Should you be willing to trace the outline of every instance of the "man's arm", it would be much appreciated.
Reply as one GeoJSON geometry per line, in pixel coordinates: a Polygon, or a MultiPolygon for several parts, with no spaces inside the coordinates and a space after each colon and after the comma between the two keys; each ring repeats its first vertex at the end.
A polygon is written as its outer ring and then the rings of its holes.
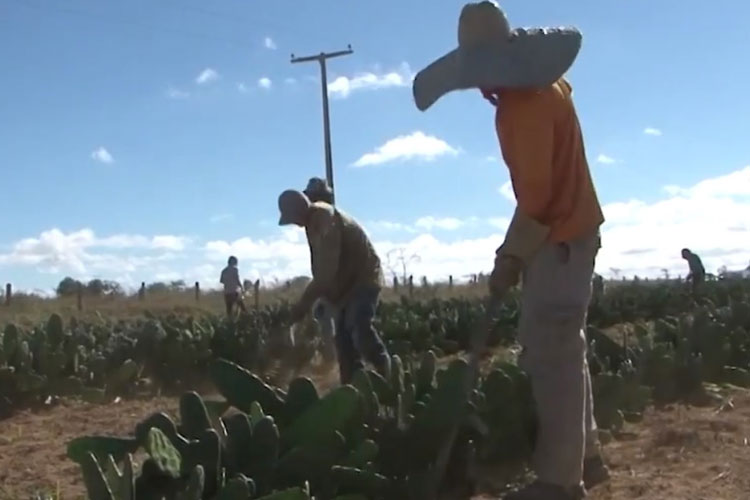
{"type": "Polygon", "coordinates": [[[233,268],[233,277],[235,281],[236,285],[239,289],[240,291],[244,291],[244,290],[241,279],[240,278],[238,268],[234,267],[236,268],[233,268]]]}
{"type": "Polygon", "coordinates": [[[311,233],[312,271],[313,276],[295,307],[298,313],[302,310],[302,314],[311,308],[312,303],[334,284],[338,270],[341,244],[341,234],[340,227],[336,222],[333,210],[315,211],[310,233],[311,233]]]}
{"type": "Polygon", "coordinates": [[[506,103],[501,102],[498,119],[498,134],[511,175],[512,183],[519,209],[526,215],[541,223],[546,223],[546,212],[552,196],[552,165],[554,141],[554,133],[553,110],[546,108],[547,104],[540,98],[515,98],[506,103]]]}
{"type": "MultiPolygon", "coordinates": [[[[552,162],[554,142],[554,110],[547,109],[548,103],[538,97],[511,95],[505,102],[501,102],[497,118],[497,130],[506,163],[510,171],[517,204],[502,246],[496,252],[495,269],[509,268],[518,269],[518,262],[511,262],[514,257],[526,265],[547,238],[550,231],[547,210],[552,194],[552,162]]],[[[500,289],[508,284],[498,278],[494,289],[500,289]]],[[[503,274],[494,272],[499,278],[503,274]]]]}

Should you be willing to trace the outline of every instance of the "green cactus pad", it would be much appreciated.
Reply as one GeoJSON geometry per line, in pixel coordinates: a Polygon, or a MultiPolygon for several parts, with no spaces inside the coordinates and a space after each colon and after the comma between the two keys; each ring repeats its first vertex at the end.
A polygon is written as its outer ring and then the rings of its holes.
{"type": "Polygon", "coordinates": [[[250,412],[252,402],[258,402],[266,413],[274,416],[280,415],[283,410],[284,402],[272,387],[266,384],[258,377],[247,370],[226,360],[220,359],[213,362],[210,367],[211,378],[219,391],[231,405],[244,412],[250,412]]]}
{"type": "Polygon", "coordinates": [[[286,444],[293,447],[314,443],[321,436],[329,435],[337,431],[343,431],[357,414],[360,408],[359,393],[354,387],[346,385],[334,389],[316,403],[307,409],[303,414],[284,430],[283,439],[286,444]]]}
{"type": "Polygon", "coordinates": [[[170,441],[166,434],[156,427],[152,427],[149,431],[145,446],[146,451],[158,466],[160,470],[169,476],[175,478],[180,477],[182,458],[179,452],[170,441]]]}
{"type": "Polygon", "coordinates": [[[80,464],[82,469],[83,478],[89,498],[99,500],[115,500],[114,495],[106,480],[103,472],[95,456],[91,453],[87,453],[80,464]]]}
{"type": "Polygon", "coordinates": [[[201,396],[194,391],[183,393],[179,402],[180,424],[180,432],[186,437],[190,439],[198,439],[204,430],[213,428],[212,426],[208,411],[201,396]]]}
{"type": "Polygon", "coordinates": [[[88,454],[91,453],[99,460],[104,461],[110,454],[116,462],[122,461],[128,454],[136,452],[139,446],[138,440],[131,438],[125,438],[102,436],[84,436],[72,440],[67,444],[66,456],[75,462],[80,464],[87,459],[88,454]]]}
{"type": "Polygon", "coordinates": [[[308,408],[313,405],[320,399],[316,388],[312,380],[306,377],[300,377],[293,380],[289,386],[284,407],[282,423],[287,424],[292,422],[308,408]]]}

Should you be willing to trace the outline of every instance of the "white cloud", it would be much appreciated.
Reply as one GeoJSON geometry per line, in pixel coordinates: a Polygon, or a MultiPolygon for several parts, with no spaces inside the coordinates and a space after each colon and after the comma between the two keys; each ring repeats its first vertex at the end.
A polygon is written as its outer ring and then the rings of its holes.
{"type": "Polygon", "coordinates": [[[750,236],[750,166],[724,175],[707,179],[688,187],[665,186],[666,197],[650,203],[639,200],[609,203],[603,206],[606,220],[603,230],[603,245],[597,265],[601,272],[608,274],[611,268],[619,269],[625,275],[631,276],[635,274],[655,276],[661,274],[661,269],[666,268],[674,275],[686,274],[686,265],[680,256],[680,248],[689,247],[701,256],[707,271],[714,272],[724,264],[730,269],[744,269],[750,260],[750,251],[747,246],[750,236]]]}
{"type": "Polygon", "coordinates": [[[22,239],[11,245],[9,251],[0,254],[0,265],[25,266],[35,267],[45,273],[68,273],[87,274],[97,270],[112,277],[115,273],[131,272],[161,261],[170,261],[176,258],[175,252],[182,252],[191,241],[186,237],[170,235],[159,235],[148,237],[142,235],[120,234],[100,238],[89,228],[67,233],[55,228],[42,232],[39,236],[22,239]],[[128,254],[122,254],[125,249],[128,254]]]}
{"type": "Polygon", "coordinates": [[[177,100],[189,98],[190,94],[189,92],[174,87],[170,87],[166,92],[166,95],[168,98],[177,100]]]}
{"type": "Polygon", "coordinates": [[[507,229],[510,224],[510,218],[506,217],[496,217],[488,219],[488,224],[494,227],[503,231],[504,233],[507,229]]]}
{"type": "Polygon", "coordinates": [[[114,159],[111,155],[106,148],[100,146],[98,148],[91,152],[90,157],[94,160],[101,163],[108,164],[114,163],[114,159]]]}
{"type": "Polygon", "coordinates": [[[438,218],[431,216],[418,218],[415,224],[416,227],[427,231],[432,231],[433,229],[454,230],[461,228],[466,223],[462,220],[454,217],[448,217],[438,218]]]}
{"type": "Polygon", "coordinates": [[[285,84],[292,85],[297,83],[297,81],[296,79],[291,77],[288,77],[284,79],[285,84]]]}
{"type": "MultiPolygon", "coordinates": [[[[160,274],[177,273],[187,282],[200,281],[202,286],[213,287],[229,254],[239,257],[241,277],[266,282],[309,274],[309,250],[303,232],[297,228],[274,229],[273,236],[262,239],[245,237],[230,241],[218,240],[196,243],[182,236],[117,234],[99,238],[90,228],[67,233],[56,228],[11,244],[4,253],[0,249],[0,266],[33,269],[43,273],[71,273],[75,276],[93,275],[136,282],[160,274]],[[179,265],[191,256],[190,248],[200,248],[201,254],[184,266],[179,265]]],[[[713,272],[725,265],[731,270],[745,269],[750,261],[750,170],[750,166],[727,174],[709,178],[690,186],[669,186],[661,198],[650,202],[635,199],[607,203],[603,206],[606,222],[602,228],[602,248],[597,259],[597,272],[609,277],[615,268],[624,276],[657,277],[667,268],[671,275],[687,274],[687,265],[680,257],[680,249],[687,246],[700,255],[708,271],[713,272]]],[[[495,249],[501,244],[509,222],[509,218],[445,217],[432,215],[409,221],[374,221],[365,224],[366,229],[374,232],[374,242],[385,267],[401,273],[396,256],[418,256],[408,262],[408,272],[437,281],[451,275],[457,280],[474,273],[491,271],[495,249]]]]}
{"type": "Polygon", "coordinates": [[[266,89],[270,89],[272,86],[272,82],[270,78],[266,77],[262,77],[257,82],[259,87],[266,89]]]}
{"type": "Polygon", "coordinates": [[[513,190],[512,181],[506,181],[498,190],[501,195],[507,200],[514,203],[516,202],[516,198],[513,190]]]}
{"type": "Polygon", "coordinates": [[[246,93],[250,90],[248,86],[245,83],[241,82],[237,84],[237,90],[242,93],[246,93]]]}
{"type": "Polygon", "coordinates": [[[274,50],[278,47],[272,38],[268,36],[264,38],[264,47],[270,50],[274,50]]]}
{"type": "Polygon", "coordinates": [[[607,155],[603,154],[599,154],[596,159],[597,163],[609,165],[617,163],[617,160],[607,155]]]}
{"type": "Polygon", "coordinates": [[[352,92],[362,90],[370,90],[409,86],[414,78],[414,74],[407,63],[402,63],[398,69],[387,72],[365,72],[359,73],[351,77],[342,76],[338,76],[328,83],[328,93],[333,97],[347,98],[352,92]]]}
{"type": "Polygon", "coordinates": [[[661,136],[663,132],[659,129],[651,127],[646,127],[643,132],[644,134],[648,135],[657,136],[661,136]]]}
{"type": "Polygon", "coordinates": [[[365,226],[369,229],[391,232],[398,231],[413,232],[416,230],[410,225],[405,223],[390,221],[384,221],[381,220],[377,221],[368,222],[365,226]]]}
{"type": "MultiPolygon", "coordinates": [[[[750,238],[750,166],[732,173],[705,180],[688,187],[673,187],[662,199],[651,202],[636,200],[607,203],[603,207],[607,221],[602,229],[603,246],[597,259],[597,272],[610,277],[614,268],[626,276],[658,277],[665,268],[674,276],[687,273],[687,266],[680,256],[680,249],[686,245],[701,256],[708,271],[713,272],[725,264],[730,270],[745,269],[750,262],[750,249],[746,246],[750,238]]],[[[375,237],[375,245],[385,266],[401,272],[393,255],[419,256],[408,263],[408,272],[434,280],[453,275],[456,280],[474,273],[490,271],[495,250],[502,242],[509,223],[509,217],[497,217],[488,219],[424,216],[411,223],[392,221],[374,221],[366,224],[367,230],[390,231],[387,239],[375,237]],[[470,226],[492,228],[488,234],[467,238],[457,232],[470,226]],[[441,230],[451,230],[452,237],[438,237],[434,232],[441,230]],[[409,236],[405,240],[397,237],[400,232],[409,236]]],[[[308,250],[303,237],[299,242],[280,236],[266,241],[240,240],[232,243],[214,242],[210,248],[217,252],[216,259],[225,259],[228,251],[241,252],[245,258],[263,264],[255,267],[263,276],[272,275],[280,279],[301,274],[309,275],[308,250]]]]}
{"type": "Polygon", "coordinates": [[[162,249],[176,251],[181,251],[185,250],[186,245],[189,241],[189,239],[180,236],[166,235],[156,235],[151,240],[150,247],[157,249],[162,249]]]}
{"type": "Polygon", "coordinates": [[[425,134],[419,130],[410,134],[399,136],[389,140],[374,151],[363,155],[352,166],[359,167],[378,165],[399,160],[418,159],[428,161],[444,155],[458,155],[458,150],[439,138],[425,134]]]}
{"type": "Polygon", "coordinates": [[[206,68],[197,76],[195,80],[197,84],[202,85],[208,84],[215,81],[219,79],[219,75],[217,71],[211,68],[206,68]]]}

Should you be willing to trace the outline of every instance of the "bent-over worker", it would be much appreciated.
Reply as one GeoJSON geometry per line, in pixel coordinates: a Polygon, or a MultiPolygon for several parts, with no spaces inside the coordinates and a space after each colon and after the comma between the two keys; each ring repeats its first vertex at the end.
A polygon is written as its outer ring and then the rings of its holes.
{"type": "MultiPolygon", "coordinates": [[[[333,307],[323,298],[319,298],[313,305],[313,317],[319,326],[324,345],[323,352],[324,359],[328,361],[333,361],[335,354],[335,346],[334,333],[335,331],[333,307]]],[[[323,202],[333,206],[333,192],[326,180],[319,177],[310,178],[306,187],[303,192],[312,203],[323,202]]]]}
{"type": "Polygon", "coordinates": [[[600,247],[599,228],[604,219],[587,164],[582,135],[571,96],[572,87],[563,76],[578,54],[582,37],[577,29],[512,30],[503,11],[492,1],[466,4],[459,17],[458,48],[429,65],[415,77],[413,92],[418,109],[425,110],[446,93],[461,89],[478,89],[496,108],[495,125],[504,161],[508,167],[517,205],[502,246],[497,250],[489,287],[492,294],[500,297],[523,278],[519,340],[523,350],[518,363],[530,376],[539,419],[538,437],[532,461],[537,481],[505,497],[509,500],[572,500],[586,497],[586,488],[608,479],[609,473],[601,458],[593,410],[590,376],[586,360],[585,328],[596,255],[600,247]]]}
{"type": "Polygon", "coordinates": [[[686,281],[691,283],[693,293],[705,280],[705,269],[699,256],[686,247],[681,250],[681,257],[688,262],[689,268],[689,272],[686,277],[686,281]]]}
{"type": "Polygon", "coordinates": [[[354,219],[325,202],[311,202],[304,193],[294,190],[286,190],[279,197],[280,225],[294,224],[305,229],[311,255],[312,280],[307,285],[300,299],[292,308],[292,322],[299,322],[310,309],[315,299],[324,298],[335,310],[335,339],[341,383],[349,383],[355,371],[363,366],[363,358],[372,364],[381,375],[388,377],[390,373],[390,359],[385,345],[374,327],[373,323],[383,282],[383,277],[380,260],[366,233],[354,219]]]}

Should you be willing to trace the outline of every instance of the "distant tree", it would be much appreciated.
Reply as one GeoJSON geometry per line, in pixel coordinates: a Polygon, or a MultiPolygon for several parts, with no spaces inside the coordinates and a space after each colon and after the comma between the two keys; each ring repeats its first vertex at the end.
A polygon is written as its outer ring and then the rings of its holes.
{"type": "Polygon", "coordinates": [[[163,282],[155,282],[147,285],[146,289],[148,293],[164,293],[170,291],[169,285],[163,282]]]}
{"type": "Polygon", "coordinates": [[[85,290],[88,295],[98,296],[111,295],[118,295],[122,293],[122,288],[120,284],[115,281],[96,279],[92,279],[85,285],[85,290]]]}
{"type": "Polygon", "coordinates": [[[87,283],[85,288],[86,292],[90,295],[99,296],[104,295],[104,282],[100,279],[92,279],[87,283]]]}
{"type": "Polygon", "coordinates": [[[59,283],[56,289],[56,293],[59,297],[63,297],[75,295],[81,282],[76,280],[71,277],[64,277],[59,283]]]}
{"type": "Polygon", "coordinates": [[[184,280],[175,280],[170,282],[168,286],[170,290],[175,291],[183,291],[187,289],[187,286],[184,280]]]}

